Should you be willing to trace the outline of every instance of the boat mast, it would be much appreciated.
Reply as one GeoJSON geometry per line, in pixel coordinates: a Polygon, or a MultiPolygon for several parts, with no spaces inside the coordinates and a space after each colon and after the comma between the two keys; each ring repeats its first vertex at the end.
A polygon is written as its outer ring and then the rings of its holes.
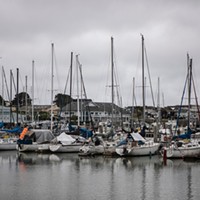
{"type": "Polygon", "coordinates": [[[131,116],[131,128],[133,128],[133,123],[134,125],[133,121],[134,109],[135,92],[135,77],[133,77],[133,89],[132,102],[131,116]]]}
{"type": "Polygon", "coordinates": [[[25,93],[26,91],[25,101],[26,115],[26,123],[27,121],[28,110],[27,103],[27,74],[25,77],[25,93]]]}
{"type": "Polygon", "coordinates": [[[2,114],[2,123],[4,119],[4,82],[3,69],[3,65],[2,67],[2,106],[1,110],[2,114]]]}
{"type": "Polygon", "coordinates": [[[32,62],[32,124],[34,121],[34,59],[32,62]]]}
{"type": "Polygon", "coordinates": [[[79,72],[78,74],[79,68],[78,70],[79,66],[78,55],[76,55],[76,63],[77,77],[77,115],[78,121],[77,125],[80,126],[80,114],[79,109],[80,111],[79,104],[79,75],[78,77],[79,72]]]}
{"type": "MultiPolygon", "coordinates": [[[[73,58],[73,52],[71,52],[71,57],[70,70],[70,96],[72,99],[72,72],[73,58]]],[[[71,124],[71,102],[70,100],[70,106],[69,117],[69,121],[71,124]]]]}
{"type": "Polygon", "coordinates": [[[144,69],[144,38],[142,34],[141,33],[142,43],[142,93],[143,107],[143,125],[145,125],[145,84],[144,69]]]}
{"type": "Polygon", "coordinates": [[[83,115],[84,110],[83,112],[83,95],[86,97],[85,98],[86,99],[87,99],[86,96],[86,93],[85,95],[82,93],[84,92],[83,89],[84,91],[84,86],[82,74],[82,63],[81,65],[79,61],[78,60],[79,63],[78,64],[80,72],[80,80],[81,78],[80,82],[81,81],[80,85],[82,86],[80,86],[81,92],[80,90],[81,101],[80,106],[81,106],[80,110],[80,114],[81,122],[85,121],[84,120],[83,115]]]}
{"type": "Polygon", "coordinates": [[[17,95],[17,100],[16,113],[16,122],[18,126],[18,118],[19,104],[19,68],[17,68],[17,93],[16,91],[17,95]]]}
{"type": "Polygon", "coordinates": [[[192,71],[192,59],[189,58],[189,55],[187,55],[188,63],[188,130],[189,132],[190,122],[190,117],[191,103],[191,85],[192,71]]]}
{"type": "Polygon", "coordinates": [[[158,76],[158,89],[157,104],[157,116],[158,114],[156,122],[157,123],[156,128],[154,139],[156,143],[157,142],[159,131],[159,130],[161,123],[161,114],[160,99],[160,79],[158,76]]]}
{"type": "Polygon", "coordinates": [[[158,76],[158,100],[157,104],[158,112],[158,122],[160,125],[161,119],[161,113],[160,100],[160,79],[158,76]]]}
{"type": "Polygon", "coordinates": [[[11,104],[12,98],[12,81],[13,77],[12,70],[10,70],[10,100],[9,98],[10,104],[10,125],[12,121],[12,108],[11,104]]]}
{"type": "Polygon", "coordinates": [[[114,40],[112,36],[111,39],[111,93],[112,107],[112,113],[111,111],[112,115],[112,126],[113,124],[113,114],[114,104],[113,106],[114,102],[114,75],[112,74],[114,74],[113,70],[114,68],[113,53],[113,40],[114,40]]]}
{"type": "Polygon", "coordinates": [[[54,73],[53,75],[54,61],[54,44],[53,43],[51,44],[52,48],[52,56],[51,71],[51,132],[53,128],[53,81],[54,73]]]}

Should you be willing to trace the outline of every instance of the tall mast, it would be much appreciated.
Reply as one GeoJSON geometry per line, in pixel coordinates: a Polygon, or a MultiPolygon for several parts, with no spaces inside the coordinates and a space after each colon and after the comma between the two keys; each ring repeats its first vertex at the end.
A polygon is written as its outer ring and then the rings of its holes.
{"type": "Polygon", "coordinates": [[[161,114],[160,101],[160,79],[158,76],[158,100],[157,104],[158,112],[158,121],[160,124],[161,118],[161,114]]]}
{"type": "Polygon", "coordinates": [[[188,57],[188,65],[189,63],[188,68],[188,129],[189,131],[190,123],[190,111],[191,107],[190,109],[191,105],[191,86],[192,72],[192,59],[189,58],[189,55],[188,57]]]}
{"type": "Polygon", "coordinates": [[[10,70],[10,100],[9,98],[10,104],[10,125],[12,121],[12,108],[11,104],[12,98],[12,81],[13,77],[12,70],[10,70]]]}
{"type": "Polygon", "coordinates": [[[51,44],[52,48],[52,56],[51,71],[51,132],[53,128],[53,79],[54,75],[53,71],[54,65],[54,44],[53,43],[51,44]]]}
{"type": "Polygon", "coordinates": [[[158,76],[158,89],[157,104],[157,114],[158,114],[156,122],[157,123],[156,130],[154,137],[154,140],[157,142],[159,130],[161,121],[161,115],[160,100],[160,79],[158,76]]]}
{"type": "Polygon", "coordinates": [[[2,116],[2,122],[4,119],[4,80],[3,69],[3,65],[2,68],[2,110],[1,108],[2,116]]]}
{"type": "Polygon", "coordinates": [[[26,123],[27,121],[27,117],[28,113],[27,109],[28,111],[27,106],[27,76],[25,76],[25,93],[26,91],[25,101],[26,115],[26,123]]]}
{"type": "Polygon", "coordinates": [[[19,70],[17,67],[17,100],[16,113],[16,122],[18,126],[18,117],[19,103],[19,70]]]}
{"type": "Polygon", "coordinates": [[[77,77],[77,112],[78,124],[76,125],[80,126],[80,114],[79,109],[80,111],[79,106],[79,75],[78,77],[79,66],[78,55],[76,55],[76,63],[77,77]]]}
{"type": "Polygon", "coordinates": [[[34,59],[32,62],[32,122],[34,122],[34,59]]]}
{"type": "Polygon", "coordinates": [[[141,33],[142,41],[142,93],[143,107],[143,126],[145,123],[145,85],[144,70],[144,38],[142,34],[141,33]]]}
{"type": "Polygon", "coordinates": [[[133,121],[134,107],[135,93],[135,79],[133,76],[133,89],[132,102],[131,116],[131,128],[133,128],[133,121]]]}
{"type": "Polygon", "coordinates": [[[113,106],[114,102],[114,75],[112,74],[114,74],[113,70],[114,68],[113,53],[113,37],[111,37],[111,93],[112,107],[112,126],[113,124],[113,114],[114,104],[113,106]]]}
{"type": "MultiPolygon", "coordinates": [[[[72,72],[73,58],[73,52],[71,52],[71,57],[70,70],[70,96],[72,99],[72,72]]],[[[70,109],[69,114],[70,114],[69,118],[69,122],[71,122],[71,100],[70,102],[70,109]]]]}

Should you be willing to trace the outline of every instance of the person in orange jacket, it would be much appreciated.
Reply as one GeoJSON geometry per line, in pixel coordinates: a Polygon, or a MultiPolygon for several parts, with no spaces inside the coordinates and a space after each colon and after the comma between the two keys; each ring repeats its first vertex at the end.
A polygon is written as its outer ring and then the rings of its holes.
{"type": "Polygon", "coordinates": [[[22,140],[23,140],[25,136],[28,131],[28,125],[25,125],[24,129],[23,130],[20,135],[19,139],[22,140]]]}

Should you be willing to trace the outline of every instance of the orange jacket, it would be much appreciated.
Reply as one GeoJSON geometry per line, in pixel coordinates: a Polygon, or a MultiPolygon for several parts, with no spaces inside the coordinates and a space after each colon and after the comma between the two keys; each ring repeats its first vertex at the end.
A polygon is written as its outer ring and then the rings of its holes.
{"type": "Polygon", "coordinates": [[[28,131],[28,127],[25,127],[20,135],[19,139],[20,138],[22,140],[23,140],[25,135],[28,131]]]}

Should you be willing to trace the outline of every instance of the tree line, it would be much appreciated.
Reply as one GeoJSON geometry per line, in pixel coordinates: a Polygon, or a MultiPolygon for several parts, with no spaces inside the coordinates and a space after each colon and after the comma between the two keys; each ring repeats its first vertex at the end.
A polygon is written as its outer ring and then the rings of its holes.
{"type": "MultiPolygon", "coordinates": [[[[29,94],[25,92],[21,92],[21,93],[15,95],[14,99],[10,102],[3,99],[1,95],[0,96],[0,105],[6,106],[7,105],[15,107],[17,106],[21,107],[26,106],[31,106],[32,104],[32,99],[31,99],[29,94]]],[[[70,95],[64,94],[59,93],[55,95],[53,103],[54,103],[59,107],[61,108],[65,106],[74,100],[69,96],[70,95]]]]}

